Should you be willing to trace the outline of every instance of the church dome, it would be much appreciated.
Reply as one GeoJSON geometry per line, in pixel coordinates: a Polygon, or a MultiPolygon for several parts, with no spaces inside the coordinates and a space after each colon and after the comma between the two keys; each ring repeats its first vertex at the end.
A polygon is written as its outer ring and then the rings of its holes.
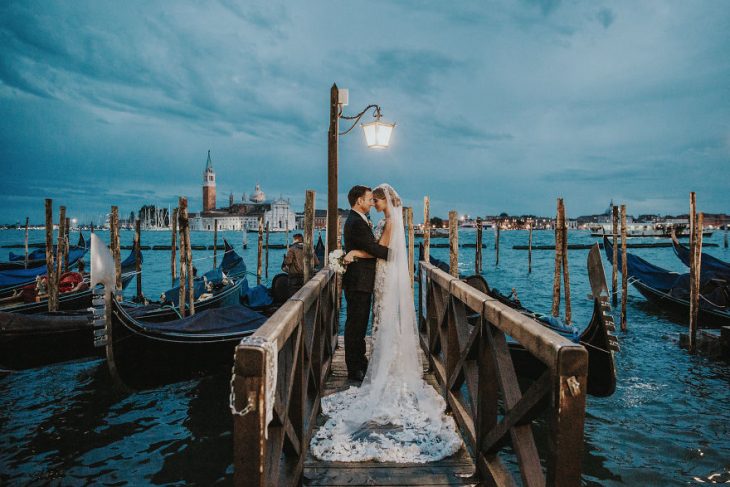
{"type": "Polygon", "coordinates": [[[261,203],[265,201],[265,195],[263,191],[261,189],[259,184],[257,183],[255,187],[255,191],[253,193],[250,198],[250,201],[256,203],[261,203]]]}

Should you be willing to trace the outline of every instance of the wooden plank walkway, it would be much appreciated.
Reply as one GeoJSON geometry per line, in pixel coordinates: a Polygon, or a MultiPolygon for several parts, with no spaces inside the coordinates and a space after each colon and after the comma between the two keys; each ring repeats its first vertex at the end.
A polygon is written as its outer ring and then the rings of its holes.
{"type": "MultiPolygon", "coordinates": [[[[475,470],[474,462],[464,447],[457,454],[442,460],[425,464],[368,462],[327,462],[319,461],[310,454],[306,458],[304,468],[304,485],[317,486],[392,486],[477,485],[473,477],[475,470]]],[[[329,376],[326,382],[323,396],[345,389],[357,383],[348,380],[345,362],[343,337],[340,336],[329,376]]],[[[419,353],[424,368],[425,378],[432,386],[436,386],[435,376],[428,372],[428,362],[420,348],[419,353]]],[[[318,418],[318,427],[322,425],[326,418],[320,414],[318,418]]],[[[370,336],[367,340],[368,355],[370,351],[370,336]]]]}

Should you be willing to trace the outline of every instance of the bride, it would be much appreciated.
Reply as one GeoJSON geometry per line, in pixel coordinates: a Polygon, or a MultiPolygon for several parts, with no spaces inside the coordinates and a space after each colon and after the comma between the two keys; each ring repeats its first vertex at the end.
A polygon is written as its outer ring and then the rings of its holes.
{"type": "MultiPolygon", "coordinates": [[[[313,436],[310,445],[313,456],[322,460],[355,462],[370,461],[411,463],[435,461],[452,455],[460,449],[462,442],[452,417],[445,414],[445,400],[422,378],[422,367],[418,356],[419,344],[412,289],[408,269],[401,201],[395,190],[386,183],[373,189],[376,210],[384,212],[384,216],[375,229],[375,237],[389,249],[387,261],[378,259],[376,269],[374,295],[371,356],[365,377],[360,387],[353,387],[322,398],[322,411],[329,419],[313,436]]],[[[350,251],[345,260],[371,257],[361,251],[350,251]]]]}

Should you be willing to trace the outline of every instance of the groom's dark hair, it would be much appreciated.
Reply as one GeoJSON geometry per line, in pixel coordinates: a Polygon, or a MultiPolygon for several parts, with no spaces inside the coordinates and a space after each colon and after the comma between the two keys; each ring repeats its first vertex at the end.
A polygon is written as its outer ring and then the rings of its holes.
{"type": "Polygon", "coordinates": [[[371,188],[364,186],[360,185],[356,185],[351,188],[348,194],[348,200],[351,207],[352,207],[356,204],[358,199],[363,196],[366,192],[371,191],[371,188]]]}

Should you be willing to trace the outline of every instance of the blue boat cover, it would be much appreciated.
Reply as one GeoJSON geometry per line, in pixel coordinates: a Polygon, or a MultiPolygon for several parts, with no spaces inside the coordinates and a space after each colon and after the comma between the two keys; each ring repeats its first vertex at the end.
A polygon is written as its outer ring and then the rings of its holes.
{"type": "MultiPolygon", "coordinates": [[[[712,273],[730,280],[730,264],[708,254],[703,252],[701,259],[701,274],[712,273]]],[[[673,249],[678,258],[689,268],[690,263],[690,252],[688,248],[679,243],[673,242],[673,249]]]]}
{"type": "MultiPolygon", "coordinates": [[[[162,298],[160,300],[166,304],[172,304],[176,307],[180,306],[179,305],[179,299],[180,287],[176,286],[164,292],[164,299],[162,298]]],[[[194,299],[198,300],[201,295],[206,291],[205,283],[202,278],[197,278],[193,281],[194,293],[194,299]]]]}
{"type": "Polygon", "coordinates": [[[219,268],[229,277],[238,278],[245,276],[247,269],[242,257],[238,255],[230,244],[224,239],[225,252],[219,268]]]}
{"type": "MultiPolygon", "coordinates": [[[[9,287],[32,282],[36,277],[45,275],[47,270],[46,266],[39,266],[34,268],[24,269],[12,269],[0,271],[0,288],[9,287]]],[[[76,264],[77,261],[86,253],[86,249],[71,248],[69,251],[69,267],[76,264]]]]}
{"type": "Polygon", "coordinates": [[[240,299],[242,303],[249,307],[257,309],[264,308],[273,304],[273,299],[271,295],[270,290],[263,285],[258,285],[252,288],[250,287],[246,278],[242,280],[240,291],[240,299]]]}
{"type": "Polygon", "coordinates": [[[236,333],[246,334],[254,331],[266,321],[267,317],[244,306],[237,305],[209,309],[199,312],[191,316],[176,320],[158,323],[137,321],[148,331],[165,332],[188,333],[200,334],[204,333],[213,335],[223,333],[227,334],[236,333]]]}

